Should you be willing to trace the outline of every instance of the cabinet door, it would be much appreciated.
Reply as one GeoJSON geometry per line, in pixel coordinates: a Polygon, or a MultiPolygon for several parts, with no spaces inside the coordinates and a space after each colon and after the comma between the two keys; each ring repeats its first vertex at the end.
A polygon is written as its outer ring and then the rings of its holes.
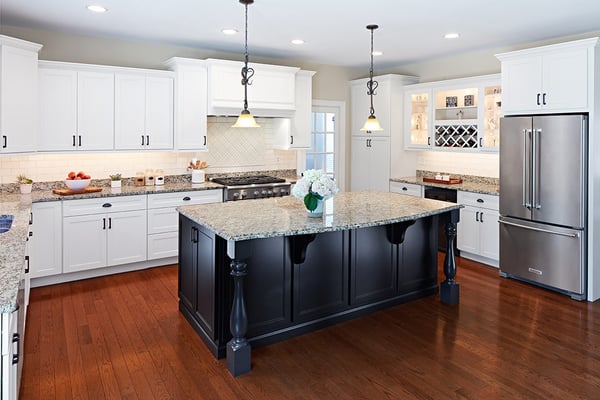
{"type": "Polygon", "coordinates": [[[121,74],[115,74],[115,149],[139,149],[144,148],[146,142],[145,115],[146,83],[146,79],[144,75],[121,74]]]}
{"type": "Polygon", "coordinates": [[[480,255],[491,259],[498,260],[499,258],[499,226],[498,222],[499,214],[496,210],[481,209],[479,218],[480,220],[480,255]]]}
{"type": "Polygon", "coordinates": [[[32,223],[31,230],[33,234],[30,239],[30,274],[31,278],[39,277],[58,274],[62,273],[62,215],[60,202],[41,202],[32,204],[32,223]]]}
{"type": "Polygon", "coordinates": [[[200,60],[194,60],[194,65],[175,65],[176,74],[175,105],[175,147],[179,150],[191,150],[204,151],[207,147],[207,71],[205,66],[197,63],[200,60]]]}
{"type": "Polygon", "coordinates": [[[108,222],[103,214],[96,215],[86,215],[69,217],[63,218],[63,272],[66,273],[103,267],[107,265],[107,236],[108,222]]]}
{"type": "Polygon", "coordinates": [[[106,215],[108,232],[107,247],[108,251],[107,258],[107,265],[110,266],[137,262],[146,260],[147,231],[146,230],[146,210],[137,210],[124,212],[110,213],[106,215]]]}
{"type": "Polygon", "coordinates": [[[296,108],[295,113],[291,121],[291,132],[292,136],[290,142],[290,149],[311,149],[311,125],[312,103],[312,75],[315,73],[308,71],[300,71],[296,74],[295,83],[295,100],[296,108]]]}
{"type": "Polygon", "coordinates": [[[179,234],[178,290],[180,303],[191,313],[195,310],[197,278],[196,268],[197,260],[197,233],[198,229],[192,221],[187,218],[180,215],[179,220],[180,229],[179,234]]]}
{"type": "Polygon", "coordinates": [[[39,131],[38,146],[40,151],[59,151],[76,150],[77,122],[77,72],[70,70],[39,68],[39,131]]]}
{"type": "Polygon", "coordinates": [[[406,136],[405,141],[407,148],[424,149],[431,148],[431,138],[430,134],[431,130],[432,112],[432,89],[416,89],[405,93],[405,119],[404,123],[406,136]]]}
{"type": "Polygon", "coordinates": [[[588,65],[587,48],[581,49],[563,50],[556,53],[545,55],[543,58],[543,68],[541,73],[543,81],[543,108],[556,111],[566,111],[585,110],[588,106],[588,65]]]}
{"type": "Polygon", "coordinates": [[[146,77],[146,97],[145,116],[146,114],[145,133],[147,136],[147,141],[146,146],[150,149],[173,149],[173,79],[170,77],[146,77]]]}
{"type": "Polygon", "coordinates": [[[370,150],[368,146],[368,138],[357,136],[352,136],[351,153],[351,191],[366,190],[370,189],[370,176],[369,172],[370,166],[370,150]]]}
{"type": "Polygon", "coordinates": [[[466,252],[477,254],[479,253],[480,227],[479,217],[480,209],[475,207],[466,206],[460,210],[460,221],[457,225],[457,248],[466,252]]]}
{"type": "Polygon", "coordinates": [[[370,154],[369,165],[370,163],[369,172],[369,189],[372,190],[389,191],[390,167],[390,139],[386,137],[374,137],[369,139],[370,140],[369,145],[370,154]]]}
{"type": "Polygon", "coordinates": [[[2,141],[0,145],[0,153],[22,152],[35,150],[37,135],[38,94],[37,53],[7,46],[0,46],[0,133],[2,141]]]}
{"type": "Polygon", "coordinates": [[[86,150],[112,150],[114,146],[113,135],[114,137],[114,74],[102,72],[78,72],[77,99],[78,148],[86,150]]]}
{"type": "Polygon", "coordinates": [[[538,96],[542,91],[542,58],[539,56],[531,56],[502,62],[502,89],[503,93],[502,108],[505,113],[512,112],[534,111],[539,110],[541,106],[537,104],[538,96]]]}

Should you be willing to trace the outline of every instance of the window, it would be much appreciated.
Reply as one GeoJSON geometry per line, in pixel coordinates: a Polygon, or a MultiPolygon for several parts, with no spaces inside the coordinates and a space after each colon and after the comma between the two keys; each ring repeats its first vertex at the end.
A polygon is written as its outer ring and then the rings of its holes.
{"type": "Polygon", "coordinates": [[[332,112],[312,111],[311,148],[306,153],[306,169],[323,169],[327,175],[336,178],[335,142],[336,120],[335,113],[332,112]]]}

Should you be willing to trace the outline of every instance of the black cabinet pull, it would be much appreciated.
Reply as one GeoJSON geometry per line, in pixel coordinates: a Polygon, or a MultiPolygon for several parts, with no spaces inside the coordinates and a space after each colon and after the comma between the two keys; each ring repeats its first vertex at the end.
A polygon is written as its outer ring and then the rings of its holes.
{"type": "Polygon", "coordinates": [[[186,196],[181,200],[185,201],[189,201],[192,199],[190,197],[186,196]]]}
{"type": "Polygon", "coordinates": [[[30,216],[29,225],[32,225],[33,223],[33,214],[34,213],[30,212],[30,216]]]}
{"type": "Polygon", "coordinates": [[[30,268],[30,258],[28,254],[27,256],[25,256],[26,265],[25,270],[26,275],[28,272],[29,274],[30,268]]]}
{"type": "Polygon", "coordinates": [[[146,145],[149,146],[150,144],[149,135],[146,135],[146,145]]]}
{"type": "Polygon", "coordinates": [[[3,135],[3,148],[7,148],[7,136],[5,135],[3,135]]]}
{"type": "Polygon", "coordinates": [[[480,198],[478,198],[477,201],[479,203],[484,203],[484,200],[480,198]]]}
{"type": "Polygon", "coordinates": [[[480,138],[479,141],[479,147],[483,147],[483,138],[480,138]]]}
{"type": "Polygon", "coordinates": [[[205,147],[207,144],[207,136],[205,136],[207,135],[203,136],[204,141],[203,144],[205,147]]]}
{"type": "Polygon", "coordinates": [[[479,222],[479,213],[481,212],[477,211],[476,214],[476,221],[479,222]]]}
{"type": "Polygon", "coordinates": [[[407,191],[408,190],[407,187],[402,187],[402,188],[403,191],[407,191]]]}
{"type": "Polygon", "coordinates": [[[191,239],[192,243],[198,243],[198,229],[194,227],[192,227],[191,232],[191,239]]]}
{"type": "Polygon", "coordinates": [[[430,146],[431,144],[431,137],[428,137],[428,144],[426,145],[430,146]]]}
{"type": "Polygon", "coordinates": [[[106,230],[106,218],[103,218],[103,230],[106,230]]]}
{"type": "Polygon", "coordinates": [[[480,222],[483,223],[484,222],[483,219],[483,212],[481,212],[480,215],[480,222]]]}
{"type": "Polygon", "coordinates": [[[546,93],[543,93],[542,100],[542,104],[545,105],[546,105],[546,93]]]}
{"type": "Polygon", "coordinates": [[[110,203],[105,203],[101,206],[104,208],[108,208],[112,207],[112,204],[110,203]]]}
{"type": "MultiPolygon", "coordinates": [[[[18,364],[20,355],[19,356],[19,351],[17,350],[16,354],[13,355],[12,359],[12,363],[13,365],[18,364]]],[[[12,339],[12,343],[19,343],[20,341],[20,337],[19,333],[13,333],[12,339]]],[[[17,346],[17,349],[21,348],[19,347],[21,346],[17,346]]]]}
{"type": "Polygon", "coordinates": [[[72,146],[75,147],[76,147],[76,135],[73,135],[72,140],[73,138],[72,142],[72,146]]]}
{"type": "Polygon", "coordinates": [[[141,145],[144,146],[144,135],[141,135],[141,145]]]}
{"type": "Polygon", "coordinates": [[[81,135],[79,135],[78,138],[78,146],[80,147],[82,146],[82,142],[81,135]]]}
{"type": "Polygon", "coordinates": [[[110,216],[108,219],[109,223],[108,225],[108,229],[112,229],[112,219],[110,216]]]}
{"type": "Polygon", "coordinates": [[[537,93],[537,99],[536,101],[537,105],[541,105],[540,102],[540,93],[537,93]]]}
{"type": "Polygon", "coordinates": [[[290,140],[291,138],[290,143],[292,146],[294,142],[294,136],[292,135],[290,135],[290,140]]]}

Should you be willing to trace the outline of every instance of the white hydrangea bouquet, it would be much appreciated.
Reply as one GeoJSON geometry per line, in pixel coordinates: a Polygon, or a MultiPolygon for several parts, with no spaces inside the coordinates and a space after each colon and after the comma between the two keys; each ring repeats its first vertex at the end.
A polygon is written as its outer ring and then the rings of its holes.
{"type": "Polygon", "coordinates": [[[326,200],[336,194],[339,190],[334,179],[326,175],[323,170],[310,169],[305,171],[302,178],[297,181],[291,193],[297,198],[302,199],[308,211],[313,212],[318,206],[320,201],[326,200]]]}

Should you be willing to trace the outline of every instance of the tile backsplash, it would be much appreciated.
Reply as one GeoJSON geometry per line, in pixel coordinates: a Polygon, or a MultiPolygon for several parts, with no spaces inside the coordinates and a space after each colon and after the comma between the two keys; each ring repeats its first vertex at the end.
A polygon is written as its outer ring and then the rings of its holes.
{"type": "Polygon", "coordinates": [[[441,151],[423,151],[418,155],[416,169],[421,170],[437,172],[444,172],[463,175],[472,175],[495,178],[499,178],[499,157],[497,153],[474,153],[441,151]]]}
{"type": "Polygon", "coordinates": [[[125,177],[135,176],[136,172],[148,169],[162,169],[165,175],[174,175],[185,174],[190,160],[194,158],[208,162],[207,173],[291,169],[296,169],[296,151],[273,150],[273,135],[272,120],[264,118],[257,118],[261,128],[250,129],[230,128],[235,121],[235,117],[209,117],[208,128],[208,152],[167,151],[163,152],[146,151],[126,152],[105,152],[91,153],[85,152],[59,153],[36,153],[28,155],[0,155],[0,184],[13,183],[19,174],[24,174],[37,182],[63,180],[68,172],[83,170],[96,179],[108,178],[109,174],[120,173],[125,177]]]}

